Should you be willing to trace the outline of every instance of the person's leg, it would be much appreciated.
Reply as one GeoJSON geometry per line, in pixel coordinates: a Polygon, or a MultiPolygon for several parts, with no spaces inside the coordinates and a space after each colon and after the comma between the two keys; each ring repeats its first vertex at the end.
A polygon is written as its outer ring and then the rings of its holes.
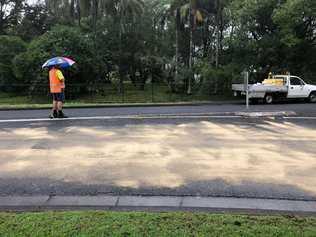
{"type": "Polygon", "coordinates": [[[58,117],[61,118],[67,118],[67,116],[63,113],[62,108],[63,110],[63,105],[65,101],[65,95],[64,92],[60,93],[60,95],[58,103],[57,107],[58,105],[58,117]]]}
{"type": "Polygon", "coordinates": [[[52,118],[57,118],[58,114],[57,99],[55,94],[53,94],[53,100],[52,107],[52,111],[49,117],[52,118]]]}
{"type": "Polygon", "coordinates": [[[58,103],[59,102],[55,101],[53,103],[53,113],[54,115],[57,114],[58,108],[58,103]]]}
{"type": "Polygon", "coordinates": [[[57,109],[58,111],[62,111],[63,107],[63,102],[62,101],[58,101],[57,105],[57,109]]]}
{"type": "Polygon", "coordinates": [[[59,103],[55,100],[53,102],[53,112],[58,110],[57,104],[59,103]]]}

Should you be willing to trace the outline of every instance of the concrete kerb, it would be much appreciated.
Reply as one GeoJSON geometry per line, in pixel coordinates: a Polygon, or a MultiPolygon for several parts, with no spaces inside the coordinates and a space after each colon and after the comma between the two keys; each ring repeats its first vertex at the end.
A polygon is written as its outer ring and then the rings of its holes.
{"type": "Polygon", "coordinates": [[[157,211],[189,211],[224,212],[236,212],[253,214],[268,213],[280,213],[316,215],[316,201],[275,200],[271,199],[228,198],[212,197],[193,197],[171,196],[106,196],[32,196],[28,197],[20,196],[4,196],[0,197],[0,211],[27,211],[50,210],[121,210],[136,211],[140,210],[157,211]]]}
{"type": "MultiPolygon", "coordinates": [[[[87,120],[102,120],[125,119],[155,119],[153,120],[160,119],[214,119],[237,118],[285,118],[289,119],[291,118],[295,118],[296,113],[291,111],[279,111],[275,112],[223,112],[201,113],[194,113],[172,114],[156,114],[158,115],[152,114],[136,115],[114,116],[107,116],[85,117],[73,117],[62,119],[57,119],[53,121],[64,121],[87,120]],[[286,117],[291,116],[293,117],[286,117]]],[[[52,121],[52,119],[46,118],[40,118],[36,119],[16,119],[0,120],[0,123],[7,123],[28,122],[37,122],[52,121]]]]}

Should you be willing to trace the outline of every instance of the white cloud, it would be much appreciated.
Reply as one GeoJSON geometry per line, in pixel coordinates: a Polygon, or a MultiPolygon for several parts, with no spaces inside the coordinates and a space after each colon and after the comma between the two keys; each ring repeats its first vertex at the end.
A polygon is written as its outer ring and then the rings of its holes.
{"type": "Polygon", "coordinates": [[[40,0],[27,0],[27,3],[32,4],[34,4],[38,2],[43,2],[40,0]]]}

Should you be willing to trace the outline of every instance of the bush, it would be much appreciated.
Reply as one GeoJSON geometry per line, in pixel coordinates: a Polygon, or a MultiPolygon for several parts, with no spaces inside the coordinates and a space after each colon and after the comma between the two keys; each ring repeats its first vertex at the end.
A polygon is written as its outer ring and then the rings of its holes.
{"type": "Polygon", "coordinates": [[[13,67],[13,61],[12,59],[18,54],[26,50],[26,46],[25,42],[20,39],[19,37],[9,36],[0,36],[0,85],[3,91],[11,90],[10,88],[12,84],[16,81],[16,78],[12,69],[13,67]]]}
{"type": "MultiPolygon", "coordinates": [[[[80,29],[76,27],[61,26],[57,26],[38,38],[32,41],[28,47],[26,52],[19,54],[14,60],[15,76],[22,82],[30,85],[30,92],[34,93],[39,90],[38,85],[48,85],[48,74],[47,70],[42,70],[42,65],[47,59],[58,56],[63,56],[71,58],[77,62],[73,68],[65,70],[66,80],[67,84],[93,83],[98,76],[98,69],[103,66],[103,62],[95,57],[92,38],[87,34],[83,34],[80,29]]],[[[47,92],[48,86],[40,90],[41,94],[47,92]]],[[[82,86],[80,90],[85,90],[86,86],[82,86]]],[[[73,93],[80,93],[80,91],[73,91],[73,93]]]]}
{"type": "Polygon", "coordinates": [[[202,80],[200,90],[200,94],[207,95],[224,95],[231,94],[231,89],[232,81],[234,81],[236,77],[240,77],[240,74],[236,69],[234,65],[230,65],[224,66],[217,68],[215,68],[204,62],[200,62],[197,66],[196,72],[197,70],[201,76],[202,80]]]}

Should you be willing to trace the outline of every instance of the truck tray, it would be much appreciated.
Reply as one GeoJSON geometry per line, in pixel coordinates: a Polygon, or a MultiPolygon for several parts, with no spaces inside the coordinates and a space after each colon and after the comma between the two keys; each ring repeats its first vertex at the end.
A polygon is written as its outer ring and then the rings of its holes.
{"type": "MultiPolygon", "coordinates": [[[[249,91],[252,92],[288,92],[288,87],[286,86],[267,85],[261,84],[251,84],[253,85],[249,85],[249,91]]],[[[246,92],[244,84],[234,84],[233,83],[232,88],[233,91],[246,92]]]]}

